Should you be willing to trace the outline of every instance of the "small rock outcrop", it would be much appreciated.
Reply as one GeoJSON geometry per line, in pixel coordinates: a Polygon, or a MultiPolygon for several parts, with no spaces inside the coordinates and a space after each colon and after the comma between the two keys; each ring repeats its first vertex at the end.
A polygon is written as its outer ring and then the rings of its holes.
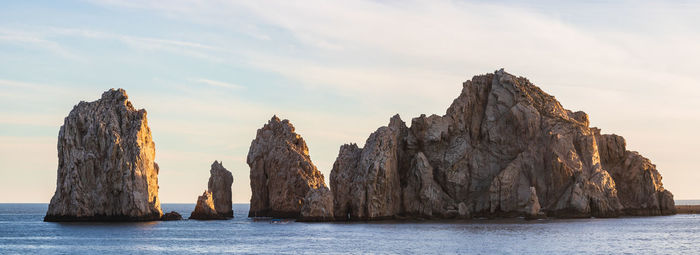
{"type": "Polygon", "coordinates": [[[162,213],[158,193],[158,178],[159,166],[154,162],[155,154],[155,145],[152,139],[146,116],[146,110],[135,110],[123,89],[112,89],[103,93],[99,100],[91,102],[81,102],[73,108],[69,115],[65,118],[58,135],[58,165],[56,190],[44,220],[49,221],[139,221],[160,220],[162,213]]]}
{"type": "Polygon", "coordinates": [[[199,196],[194,210],[190,215],[189,219],[205,220],[220,219],[226,219],[228,218],[218,214],[215,208],[213,197],[212,193],[206,189],[201,196],[199,196]]]}
{"type": "Polygon", "coordinates": [[[208,183],[208,190],[206,190],[202,196],[199,196],[195,209],[191,214],[190,219],[197,219],[201,220],[210,219],[226,219],[233,218],[232,201],[232,196],[231,187],[234,180],[231,172],[224,168],[221,162],[216,161],[211,165],[210,176],[208,183]]]}
{"type": "Polygon", "coordinates": [[[178,212],[172,211],[168,213],[166,213],[162,216],[161,221],[176,221],[181,220],[183,219],[181,215],[178,212]]]}
{"type": "Polygon", "coordinates": [[[537,196],[535,187],[530,187],[530,198],[525,207],[525,217],[529,219],[536,219],[545,217],[544,213],[540,211],[541,207],[537,196]]]}
{"type": "Polygon", "coordinates": [[[330,181],[333,198],[334,218],[338,220],[367,220],[410,217],[425,218],[507,217],[524,216],[528,218],[551,217],[615,217],[621,215],[660,215],[674,213],[673,195],[663,188],[660,174],[649,160],[625,149],[624,139],[614,135],[601,135],[598,129],[589,127],[589,117],[583,112],[572,112],[563,108],[559,102],[523,77],[517,77],[500,70],[492,74],[476,76],[463,84],[462,92],[443,116],[425,115],[412,119],[410,128],[397,115],[391,118],[389,125],[378,129],[370,135],[363,149],[354,144],[342,145],[330,175],[330,181]]]}
{"type": "MultiPolygon", "coordinates": [[[[326,187],[323,176],[317,169],[311,161],[306,143],[301,136],[296,133],[293,125],[287,120],[281,120],[274,115],[269,122],[257,131],[256,138],[252,141],[247,158],[247,163],[250,167],[250,183],[252,191],[250,206],[249,217],[299,218],[307,194],[311,194],[315,197],[317,193],[308,191],[326,187]]],[[[322,192],[322,194],[331,195],[328,193],[322,192]]]]}

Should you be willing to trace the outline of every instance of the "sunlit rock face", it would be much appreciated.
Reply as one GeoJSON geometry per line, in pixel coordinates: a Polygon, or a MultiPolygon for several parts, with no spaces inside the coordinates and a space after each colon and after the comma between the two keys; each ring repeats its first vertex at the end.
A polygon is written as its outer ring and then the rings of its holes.
{"type": "Polygon", "coordinates": [[[155,147],[148,124],[145,110],[135,110],[123,89],[112,89],[103,93],[101,99],[93,102],[79,102],[65,119],[58,136],[58,157],[57,186],[44,221],[136,221],[159,220],[162,215],[158,194],[158,165],[154,162],[155,154],[155,147]]]}
{"type": "Polygon", "coordinates": [[[206,189],[201,196],[199,196],[194,210],[190,215],[189,219],[207,220],[216,219],[225,219],[225,217],[217,213],[214,202],[212,192],[206,189]]]}
{"type": "Polygon", "coordinates": [[[330,176],[335,218],[357,220],[403,217],[439,218],[541,216],[568,217],[615,217],[622,214],[655,215],[672,213],[674,207],[671,193],[663,189],[660,176],[651,163],[636,153],[627,151],[616,136],[600,135],[598,130],[589,127],[588,116],[582,112],[572,112],[563,108],[558,101],[522,77],[516,77],[500,70],[492,74],[479,75],[464,83],[462,92],[443,116],[431,115],[414,118],[409,128],[398,116],[392,117],[388,126],[380,128],[367,139],[363,149],[353,144],[342,146],[330,176]]]}
{"type": "Polygon", "coordinates": [[[224,168],[221,162],[216,161],[211,165],[210,176],[208,183],[208,189],[204,192],[202,196],[199,196],[194,210],[191,214],[190,219],[206,220],[215,219],[228,219],[233,218],[232,201],[232,196],[231,187],[234,180],[231,172],[224,168]]]}
{"type": "Polygon", "coordinates": [[[296,133],[293,125],[287,120],[281,120],[275,116],[257,132],[256,138],[252,141],[247,158],[247,163],[250,167],[250,183],[252,191],[250,206],[249,217],[298,218],[301,214],[301,210],[306,196],[309,190],[326,187],[323,176],[317,169],[311,161],[306,143],[301,136],[296,133]]]}

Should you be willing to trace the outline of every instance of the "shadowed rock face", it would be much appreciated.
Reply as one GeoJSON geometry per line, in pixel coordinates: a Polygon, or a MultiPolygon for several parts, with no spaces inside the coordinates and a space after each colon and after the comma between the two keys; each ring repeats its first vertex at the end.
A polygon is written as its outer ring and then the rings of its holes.
{"type": "Polygon", "coordinates": [[[334,220],[333,211],[333,197],[331,191],[327,187],[323,186],[317,189],[310,189],[304,199],[303,205],[301,209],[300,221],[330,221],[334,220]]]}
{"type": "Polygon", "coordinates": [[[182,217],[178,212],[172,211],[168,213],[164,213],[164,214],[161,219],[163,221],[173,221],[182,220],[182,217]]]}
{"type": "Polygon", "coordinates": [[[309,190],[325,187],[324,177],[312,163],[308,153],[308,148],[302,137],[296,133],[292,124],[287,120],[280,121],[275,115],[268,123],[258,130],[256,138],[252,141],[247,158],[247,163],[250,167],[250,181],[252,192],[249,217],[262,217],[295,218],[299,217],[305,198],[309,190]]]}
{"type": "Polygon", "coordinates": [[[147,120],[145,110],[136,110],[128,99],[126,92],[122,89],[116,90],[112,89],[103,93],[101,99],[93,102],[79,102],[65,119],[58,136],[58,157],[57,186],[44,221],[135,221],[158,220],[162,215],[158,194],[158,165],[154,162],[155,150],[147,120]]]}
{"type": "Polygon", "coordinates": [[[191,214],[190,219],[206,220],[221,219],[228,219],[233,218],[231,186],[233,182],[233,178],[232,173],[227,170],[223,167],[222,163],[216,161],[211,165],[210,176],[208,183],[208,190],[205,191],[202,196],[199,196],[194,210],[191,214]]]}
{"type": "Polygon", "coordinates": [[[380,128],[367,139],[363,149],[353,144],[342,146],[330,176],[335,219],[380,219],[398,217],[449,218],[480,216],[517,216],[538,217],[544,214],[557,217],[614,217],[622,214],[653,215],[672,213],[673,202],[671,193],[663,189],[660,175],[649,161],[635,153],[627,151],[616,136],[600,135],[597,129],[589,128],[588,116],[582,112],[572,112],[563,108],[557,101],[524,78],[513,76],[501,70],[491,74],[476,76],[464,83],[462,92],[443,116],[421,116],[413,119],[410,128],[397,116],[392,117],[388,126],[380,128]]]}
{"type": "Polygon", "coordinates": [[[231,172],[223,167],[222,163],[216,161],[211,165],[210,176],[208,183],[208,190],[212,192],[214,204],[216,208],[217,213],[225,217],[233,217],[232,202],[232,196],[231,187],[234,180],[231,172]]]}
{"type": "Polygon", "coordinates": [[[672,193],[664,188],[661,182],[662,178],[655,165],[648,159],[635,152],[626,150],[626,143],[623,137],[615,135],[601,135],[599,129],[593,128],[598,143],[601,161],[603,168],[607,170],[612,176],[615,181],[620,200],[624,208],[623,212],[628,215],[644,216],[657,215],[666,215],[675,214],[676,210],[672,193]]]}
{"type": "Polygon", "coordinates": [[[354,144],[341,146],[339,157],[334,164],[330,180],[334,198],[334,213],[336,218],[343,219],[379,219],[390,218],[400,213],[402,208],[401,199],[402,194],[399,172],[404,167],[400,161],[400,151],[404,146],[404,139],[407,129],[398,116],[394,116],[388,127],[381,127],[367,139],[364,149],[360,149],[354,144]]]}

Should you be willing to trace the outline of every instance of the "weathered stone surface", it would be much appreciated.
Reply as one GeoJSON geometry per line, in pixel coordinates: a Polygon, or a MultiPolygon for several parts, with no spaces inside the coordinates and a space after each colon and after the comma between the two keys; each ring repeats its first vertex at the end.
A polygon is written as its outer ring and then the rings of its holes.
{"type": "MultiPolygon", "coordinates": [[[[422,152],[418,152],[412,161],[411,166],[405,178],[405,183],[403,191],[403,206],[405,214],[421,217],[431,217],[446,218],[450,217],[447,213],[448,210],[454,210],[455,208],[453,199],[446,194],[436,182],[433,175],[434,171],[424,154],[422,152]]],[[[461,216],[465,216],[469,213],[466,209],[466,205],[462,204],[462,212],[457,208],[458,212],[461,216]]]]}
{"type": "Polygon", "coordinates": [[[215,206],[212,193],[206,189],[203,194],[199,196],[194,210],[190,215],[189,219],[205,220],[222,219],[226,219],[229,218],[218,214],[215,208],[215,206]]]}
{"type": "Polygon", "coordinates": [[[300,221],[330,221],[334,220],[333,211],[333,196],[331,192],[327,187],[324,186],[317,189],[310,189],[304,199],[303,205],[301,210],[301,214],[300,221]]]}
{"type": "Polygon", "coordinates": [[[421,116],[413,119],[410,128],[397,116],[392,117],[388,126],[380,128],[368,137],[364,149],[352,144],[342,146],[332,171],[330,180],[333,197],[335,219],[380,219],[405,216],[428,218],[523,216],[533,218],[545,215],[560,217],[613,217],[623,214],[655,215],[672,213],[673,204],[672,195],[662,187],[660,176],[651,163],[635,153],[627,152],[617,138],[599,135],[598,130],[589,127],[588,117],[585,113],[566,110],[557,101],[524,78],[513,76],[501,70],[492,74],[480,75],[464,83],[462,92],[449,108],[444,116],[421,116]],[[605,145],[599,151],[601,140],[605,145]]]}
{"type": "Polygon", "coordinates": [[[181,220],[183,219],[181,215],[178,212],[172,211],[168,213],[166,213],[164,214],[161,219],[163,221],[174,221],[181,220]]]}
{"type": "Polygon", "coordinates": [[[195,209],[191,214],[190,219],[206,220],[225,219],[233,218],[231,186],[233,182],[233,178],[232,173],[224,168],[221,162],[215,161],[211,164],[210,177],[208,183],[208,188],[203,195],[198,197],[197,203],[195,209]]]}
{"type": "Polygon", "coordinates": [[[592,129],[595,133],[598,144],[602,166],[610,173],[615,181],[618,192],[618,196],[624,208],[624,214],[644,216],[653,215],[667,215],[676,213],[676,209],[673,197],[670,191],[664,189],[662,182],[662,178],[655,165],[648,159],[635,152],[626,150],[626,142],[623,137],[615,135],[601,135],[599,129],[592,129]]]}
{"type": "Polygon", "coordinates": [[[123,89],[112,89],[103,93],[101,99],[91,102],[79,102],[65,119],[58,136],[58,165],[56,190],[44,220],[49,221],[134,221],[159,220],[162,215],[158,194],[158,165],[154,162],[155,150],[147,120],[145,110],[135,110],[123,89]]]}
{"type": "Polygon", "coordinates": [[[544,213],[540,212],[541,206],[540,206],[535,187],[530,187],[530,198],[526,205],[525,210],[525,217],[531,219],[535,219],[544,217],[544,213]]]}
{"type": "Polygon", "coordinates": [[[234,180],[231,172],[224,168],[221,162],[216,161],[211,165],[210,176],[208,183],[208,189],[212,194],[215,207],[218,214],[224,217],[233,217],[232,202],[232,194],[231,187],[234,180]]]}
{"type": "Polygon", "coordinates": [[[248,153],[247,162],[250,167],[250,181],[252,192],[249,217],[298,218],[306,196],[309,190],[326,187],[323,175],[319,172],[310,159],[307,145],[301,136],[295,133],[294,126],[287,120],[282,121],[274,115],[269,122],[257,131],[257,136],[252,142],[248,153]]]}
{"type": "Polygon", "coordinates": [[[400,212],[401,206],[401,189],[399,181],[399,166],[398,153],[400,140],[406,131],[405,124],[395,115],[388,127],[380,128],[368,138],[364,149],[360,149],[355,145],[345,145],[341,147],[340,154],[334,165],[330,178],[331,185],[334,197],[334,212],[337,219],[344,219],[349,217],[353,219],[379,219],[390,218],[400,212]]]}

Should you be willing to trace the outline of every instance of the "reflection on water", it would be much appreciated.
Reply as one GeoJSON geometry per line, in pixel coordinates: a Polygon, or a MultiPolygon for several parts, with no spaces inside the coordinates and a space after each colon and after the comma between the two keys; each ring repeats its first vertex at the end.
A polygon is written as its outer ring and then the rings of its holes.
{"type": "MultiPolygon", "coordinates": [[[[47,223],[41,221],[46,210],[46,204],[0,204],[0,254],[61,254],[98,254],[227,253],[421,253],[531,254],[612,253],[645,254],[663,253],[690,254],[700,250],[700,245],[695,242],[700,236],[700,217],[693,215],[682,215],[663,217],[638,217],[611,219],[540,220],[528,221],[521,219],[453,221],[389,221],[348,223],[344,222],[326,223],[303,223],[271,224],[270,220],[256,221],[247,218],[248,204],[234,204],[235,218],[231,221],[189,221],[114,223],[47,223]]],[[[164,211],[176,211],[187,217],[193,208],[193,204],[163,204],[164,211]]]]}

